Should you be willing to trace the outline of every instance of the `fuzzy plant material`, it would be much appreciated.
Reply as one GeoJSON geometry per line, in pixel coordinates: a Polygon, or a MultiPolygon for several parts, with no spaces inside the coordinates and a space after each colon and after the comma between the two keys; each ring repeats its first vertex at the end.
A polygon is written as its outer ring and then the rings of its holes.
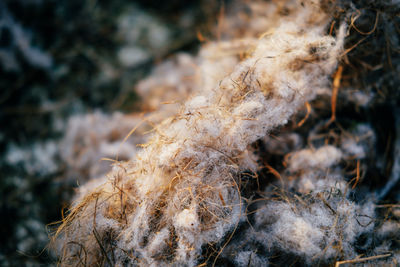
{"type": "MultiPolygon", "coordinates": [[[[343,171],[338,165],[345,156],[340,149],[330,145],[325,145],[313,151],[309,149],[303,149],[292,153],[287,160],[287,168],[281,177],[283,181],[288,181],[287,190],[280,189],[275,189],[270,186],[264,190],[263,197],[257,200],[253,219],[250,227],[242,233],[246,238],[236,240],[227,247],[224,257],[233,257],[238,265],[244,256],[237,253],[237,251],[247,251],[255,257],[262,259],[273,259],[275,255],[275,260],[280,257],[279,264],[289,264],[295,259],[300,260],[306,265],[332,264],[334,259],[358,257],[358,252],[354,244],[361,235],[370,235],[374,229],[375,207],[372,201],[357,204],[349,199],[350,189],[348,184],[343,177],[343,171]],[[276,255],[286,255],[289,253],[293,256],[285,258],[276,255]],[[290,177],[296,177],[292,182],[290,177]],[[329,168],[330,174],[326,173],[329,168]]],[[[247,262],[254,264],[253,260],[246,255],[247,262]]]]}
{"type": "MultiPolygon", "coordinates": [[[[316,1],[305,1],[292,16],[273,29],[265,29],[265,34],[258,39],[254,38],[244,40],[210,44],[199,54],[205,56],[200,86],[196,93],[187,99],[179,112],[154,127],[155,132],[134,159],[128,162],[116,164],[104,183],[88,189],[78,196],[63,224],[59,227],[55,242],[63,265],[93,265],[97,264],[116,265],[164,266],[169,264],[193,266],[208,259],[202,257],[202,250],[206,245],[215,244],[221,252],[240,222],[244,220],[245,209],[241,194],[242,186],[240,182],[241,173],[250,170],[255,172],[258,167],[251,145],[276,127],[286,124],[291,116],[316,96],[317,91],[329,87],[329,76],[334,72],[342,49],[345,30],[342,26],[335,37],[325,35],[329,17],[316,1]],[[221,68],[227,61],[210,65],[205,55],[215,47],[226,46],[233,50],[239,44],[247,48],[247,54],[227,71],[221,68]]],[[[293,219],[293,223],[308,227],[306,221],[293,219]]],[[[288,233],[299,231],[292,227],[288,233]]],[[[308,253],[317,251],[311,246],[308,253]]],[[[271,206],[269,213],[277,209],[271,206]]],[[[313,238],[322,238],[322,233],[313,238]]],[[[283,214],[289,218],[291,214],[283,214]]]]}
{"type": "Polygon", "coordinates": [[[109,164],[106,160],[112,160],[117,159],[126,161],[134,157],[137,149],[136,145],[144,142],[144,138],[143,133],[145,128],[140,128],[136,131],[141,134],[129,139],[124,142],[124,138],[128,135],[132,128],[132,125],[139,125],[143,119],[139,116],[125,116],[121,113],[115,112],[111,116],[98,111],[94,113],[83,116],[77,115],[70,117],[66,125],[66,133],[59,145],[63,148],[60,152],[60,158],[68,167],[63,179],[83,184],[89,180],[105,176],[109,169],[109,164]]]}

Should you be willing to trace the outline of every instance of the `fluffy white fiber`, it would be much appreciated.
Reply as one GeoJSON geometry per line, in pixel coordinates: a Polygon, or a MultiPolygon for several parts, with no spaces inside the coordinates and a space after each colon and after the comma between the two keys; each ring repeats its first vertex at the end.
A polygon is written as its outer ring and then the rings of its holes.
{"type": "Polygon", "coordinates": [[[307,150],[303,150],[296,152],[292,154],[289,160],[289,171],[295,171],[303,169],[314,168],[320,168],[325,170],[332,165],[337,162],[341,159],[342,155],[341,151],[333,146],[324,146],[314,151],[309,149],[307,150]]]}
{"type": "Polygon", "coordinates": [[[109,170],[110,163],[101,159],[110,159],[129,160],[135,156],[137,149],[137,144],[145,143],[145,136],[143,135],[145,127],[139,128],[136,135],[124,142],[124,137],[128,135],[132,128],[132,125],[139,125],[144,119],[139,116],[125,116],[121,113],[117,112],[111,115],[107,115],[99,111],[83,116],[72,116],[69,120],[66,126],[66,133],[60,145],[62,148],[60,151],[61,160],[68,166],[67,171],[66,178],[83,183],[91,179],[104,176],[109,170]]]}
{"type": "MultiPolygon", "coordinates": [[[[208,261],[203,255],[212,255],[215,260],[221,255],[227,255],[237,249],[237,253],[232,258],[238,266],[259,266],[268,264],[268,260],[250,249],[238,248],[239,242],[230,243],[232,235],[246,218],[245,202],[241,196],[241,174],[246,171],[256,172],[259,166],[251,145],[276,127],[285,125],[291,117],[320,91],[330,87],[329,80],[336,67],[342,50],[345,28],[341,26],[335,37],[325,35],[330,17],[321,9],[319,1],[306,1],[301,5],[292,0],[283,3],[291,13],[290,17],[277,15],[283,4],[267,3],[251,3],[250,8],[259,8],[259,14],[248,23],[249,30],[238,39],[204,45],[196,59],[181,55],[176,62],[160,66],[155,72],[155,76],[141,83],[138,88],[142,95],[151,98],[148,109],[152,110],[161,105],[158,99],[169,98],[168,91],[160,91],[163,97],[149,89],[159,86],[173,87],[180,101],[187,98],[180,109],[161,108],[158,114],[167,118],[154,126],[154,133],[132,160],[118,163],[102,182],[93,182],[84,187],[58,231],[56,241],[62,265],[78,265],[91,266],[97,264],[121,266],[131,265],[146,266],[194,266],[208,261]],[[216,251],[204,253],[205,247],[216,251]],[[183,82],[188,74],[191,82],[183,82]]],[[[310,263],[341,257],[357,256],[352,244],[361,233],[369,230],[372,224],[368,218],[374,215],[372,204],[358,205],[347,199],[346,184],[339,169],[334,169],[343,157],[341,150],[333,146],[323,146],[314,150],[302,150],[290,155],[286,176],[300,172],[299,180],[288,185],[310,196],[301,201],[283,197],[266,202],[255,214],[254,226],[246,231],[253,241],[270,250],[283,249],[304,258],[310,263]],[[319,184],[324,173],[331,167],[333,171],[319,184]]],[[[239,37],[233,25],[234,17],[227,16],[226,23],[232,30],[231,37],[239,37]]],[[[297,141],[295,133],[290,138],[297,141]]]]}
{"type": "Polygon", "coordinates": [[[317,261],[326,260],[339,257],[354,258],[357,254],[354,250],[353,244],[358,236],[364,232],[368,233],[373,228],[374,206],[371,202],[363,205],[358,205],[345,199],[340,190],[333,190],[312,194],[302,202],[298,201],[288,202],[281,202],[272,201],[264,206],[257,214],[255,227],[261,230],[253,235],[262,243],[267,247],[279,247],[284,251],[290,251],[304,257],[310,264],[317,261]]]}

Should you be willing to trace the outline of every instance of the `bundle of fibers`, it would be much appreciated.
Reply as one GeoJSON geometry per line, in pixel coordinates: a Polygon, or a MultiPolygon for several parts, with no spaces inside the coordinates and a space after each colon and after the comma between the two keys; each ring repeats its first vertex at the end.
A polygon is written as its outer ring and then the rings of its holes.
{"type": "Polygon", "coordinates": [[[334,71],[343,46],[344,27],[340,28],[336,38],[325,35],[329,17],[316,1],[305,1],[287,21],[283,20],[279,27],[252,41],[252,51],[221,80],[210,87],[208,82],[205,87],[189,98],[178,113],[155,126],[155,132],[133,160],[116,163],[103,184],[85,191],[77,197],[68,214],[59,228],[55,240],[63,266],[76,265],[91,266],[95,265],[120,266],[130,265],[151,266],[181,265],[190,266],[207,261],[207,257],[212,255],[215,260],[229,241],[239,223],[245,218],[244,204],[240,194],[243,189],[239,178],[244,171],[256,171],[258,167],[251,145],[276,127],[286,124],[291,116],[316,96],[318,90],[329,87],[329,78],[334,71]],[[204,246],[214,244],[217,250],[204,253],[204,246]]]}

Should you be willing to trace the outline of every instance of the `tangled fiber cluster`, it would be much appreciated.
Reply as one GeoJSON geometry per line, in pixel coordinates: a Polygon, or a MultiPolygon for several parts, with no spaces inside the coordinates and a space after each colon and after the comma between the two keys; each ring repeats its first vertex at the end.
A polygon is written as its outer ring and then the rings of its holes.
{"type": "MultiPolygon", "coordinates": [[[[335,122],[336,99],[343,69],[338,63],[349,50],[344,48],[345,37],[355,19],[345,11],[355,7],[327,1],[291,1],[235,3],[217,31],[225,30],[224,41],[210,42],[202,47],[197,57],[182,55],[159,66],[152,76],[138,85],[138,91],[145,99],[145,108],[152,110],[152,115],[142,117],[142,121],[152,121],[152,133],[130,161],[114,162],[112,172],[82,186],[67,216],[58,229],[54,239],[54,245],[59,254],[62,265],[150,266],[194,266],[198,264],[209,265],[265,266],[269,263],[290,264],[328,264],[358,257],[369,256],[394,264],[400,260],[398,245],[391,238],[399,238],[399,220],[379,222],[375,219],[377,211],[372,199],[368,201],[357,199],[354,189],[366,176],[361,171],[368,158],[368,149],[378,138],[368,124],[360,124],[347,130],[345,134],[337,134],[330,128],[335,122]],[[314,110],[332,110],[333,114],[330,119],[317,122],[314,110]],[[305,117],[297,123],[292,123],[301,116],[305,117]],[[282,134],[276,136],[278,126],[282,134]],[[279,168],[278,160],[284,164],[279,168]]],[[[369,94],[353,95],[354,106],[366,102],[369,94]]],[[[393,211],[392,218],[400,215],[393,211]]],[[[376,199],[386,194],[381,192],[376,199]]]]}

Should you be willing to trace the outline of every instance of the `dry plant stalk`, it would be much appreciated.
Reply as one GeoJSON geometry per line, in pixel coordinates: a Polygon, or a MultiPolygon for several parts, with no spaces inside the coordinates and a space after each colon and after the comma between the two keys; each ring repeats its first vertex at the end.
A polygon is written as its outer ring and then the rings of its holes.
{"type": "Polygon", "coordinates": [[[363,258],[361,258],[349,260],[340,261],[336,262],[335,267],[339,267],[341,265],[349,263],[359,263],[373,260],[385,258],[392,256],[392,254],[388,253],[390,254],[386,254],[374,256],[363,258]]]}

